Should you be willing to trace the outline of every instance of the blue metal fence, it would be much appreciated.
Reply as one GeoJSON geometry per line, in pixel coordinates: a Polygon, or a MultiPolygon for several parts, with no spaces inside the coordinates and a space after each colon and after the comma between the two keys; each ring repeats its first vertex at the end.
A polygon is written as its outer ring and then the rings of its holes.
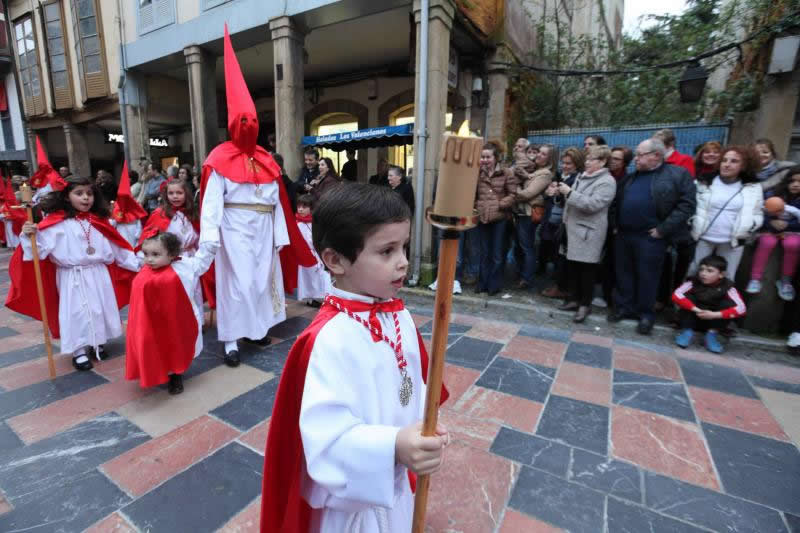
{"type": "Polygon", "coordinates": [[[728,139],[729,125],[726,121],[722,123],[689,123],[655,124],[615,128],[607,127],[531,131],[527,135],[530,142],[539,144],[550,143],[562,150],[570,146],[583,147],[583,140],[587,135],[594,134],[603,136],[609,146],[624,145],[634,150],[640,142],[650,137],[657,131],[663,128],[671,128],[676,134],[676,147],[679,152],[693,156],[696,149],[705,142],[715,140],[725,145],[728,139]]]}

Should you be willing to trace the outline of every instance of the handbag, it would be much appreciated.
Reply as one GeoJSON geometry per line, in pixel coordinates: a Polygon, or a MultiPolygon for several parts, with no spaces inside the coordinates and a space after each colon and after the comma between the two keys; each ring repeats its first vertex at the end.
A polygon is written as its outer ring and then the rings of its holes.
{"type": "Polygon", "coordinates": [[[536,224],[540,223],[543,219],[546,211],[545,207],[540,205],[536,205],[531,207],[531,218],[532,222],[536,224]]]}

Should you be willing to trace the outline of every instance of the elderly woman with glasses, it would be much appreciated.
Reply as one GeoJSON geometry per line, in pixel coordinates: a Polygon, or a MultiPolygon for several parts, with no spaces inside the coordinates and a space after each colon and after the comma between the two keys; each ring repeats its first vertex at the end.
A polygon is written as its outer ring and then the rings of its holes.
{"type": "Polygon", "coordinates": [[[593,292],[598,266],[602,258],[608,225],[608,209],[616,195],[616,182],[606,166],[611,156],[608,146],[599,145],[588,148],[585,163],[585,170],[571,186],[563,182],[558,185],[559,191],[565,198],[563,217],[567,235],[565,246],[570,283],[570,294],[567,301],[559,309],[576,311],[573,321],[577,323],[583,322],[590,312],[593,292]]]}

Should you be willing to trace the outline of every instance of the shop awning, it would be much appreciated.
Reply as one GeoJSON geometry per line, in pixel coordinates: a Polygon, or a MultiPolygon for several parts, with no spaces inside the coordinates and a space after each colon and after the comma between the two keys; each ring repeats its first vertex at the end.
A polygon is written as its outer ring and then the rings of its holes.
{"type": "Polygon", "coordinates": [[[321,136],[304,136],[302,142],[303,146],[315,146],[339,151],[391,146],[398,146],[408,144],[413,144],[413,123],[397,126],[385,126],[321,136]]]}

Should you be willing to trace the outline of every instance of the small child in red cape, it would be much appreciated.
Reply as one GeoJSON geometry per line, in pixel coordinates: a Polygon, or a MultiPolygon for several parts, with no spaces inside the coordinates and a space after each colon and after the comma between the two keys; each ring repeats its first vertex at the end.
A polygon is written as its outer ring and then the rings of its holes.
{"type": "MultiPolygon", "coordinates": [[[[410,532],[413,512],[413,486],[417,474],[429,474],[439,469],[449,434],[443,426],[437,427],[437,436],[421,436],[428,354],[410,313],[396,296],[407,274],[408,263],[404,248],[409,239],[410,211],[402,198],[387,188],[355,183],[330,190],[322,198],[313,215],[313,245],[336,281],[312,324],[297,338],[284,368],[272,414],[266,450],[262,502],[261,532],[410,532]]],[[[442,402],[447,398],[447,390],[442,390],[442,402]]]]}
{"type": "Polygon", "coordinates": [[[321,301],[329,290],[331,283],[330,275],[326,270],[321,260],[313,250],[312,231],[312,197],[307,193],[297,198],[297,211],[295,215],[299,231],[319,262],[314,267],[306,267],[300,266],[298,269],[297,300],[308,300],[308,305],[315,307],[320,307],[321,301]]]}
{"type": "Polygon", "coordinates": [[[126,342],[126,379],[132,380],[139,379],[141,387],[150,387],[169,382],[168,389],[170,394],[180,394],[183,390],[182,374],[188,369],[193,359],[202,351],[202,323],[203,319],[202,302],[198,302],[196,296],[202,274],[206,272],[212,263],[216,250],[204,244],[193,257],[181,256],[181,239],[173,233],[162,232],[145,239],[142,245],[144,265],[132,284],[126,342]]]}
{"type": "MultiPolygon", "coordinates": [[[[41,200],[42,209],[49,214],[38,225],[27,222],[23,225],[20,251],[11,261],[10,270],[12,285],[7,304],[10,308],[24,312],[19,307],[33,302],[38,310],[35,288],[19,281],[25,277],[24,271],[31,268],[32,250],[30,237],[35,235],[41,264],[48,308],[57,306],[57,324],[53,336],[61,340],[60,352],[73,354],[73,365],[78,370],[90,370],[93,366],[86,353],[88,348],[101,360],[105,358],[103,346],[108,340],[123,335],[122,326],[118,309],[128,303],[127,299],[133,273],[139,270],[140,262],[127,242],[108,222],[110,212],[107,204],[97,189],[88,178],[69,176],[62,190],[54,190],[41,200]]],[[[51,321],[56,309],[48,309],[51,321]]]]}

